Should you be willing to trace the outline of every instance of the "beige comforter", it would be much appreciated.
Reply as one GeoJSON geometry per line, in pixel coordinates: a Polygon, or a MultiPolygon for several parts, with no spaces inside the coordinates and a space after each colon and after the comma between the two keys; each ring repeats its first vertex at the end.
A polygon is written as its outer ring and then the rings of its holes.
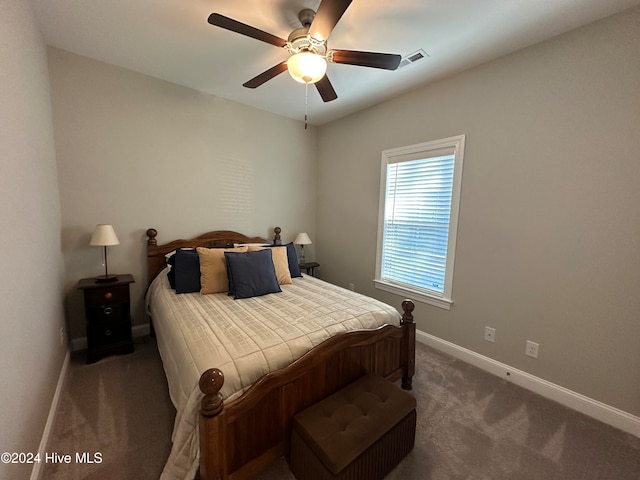
{"type": "Polygon", "coordinates": [[[399,325],[401,316],[392,306],[308,276],[293,279],[293,285],[281,285],[282,292],[248,299],[235,300],[225,294],[202,295],[198,293],[175,295],[163,271],[153,282],[147,295],[147,307],[152,318],[173,404],[177,411],[172,439],[173,447],[161,478],[182,480],[193,477],[197,469],[199,456],[198,423],[198,412],[201,393],[198,387],[199,376],[208,368],[217,367],[225,373],[225,382],[221,392],[226,401],[234,400],[264,374],[286,366],[314,347],[335,334],[358,329],[374,329],[385,324],[399,325]]]}

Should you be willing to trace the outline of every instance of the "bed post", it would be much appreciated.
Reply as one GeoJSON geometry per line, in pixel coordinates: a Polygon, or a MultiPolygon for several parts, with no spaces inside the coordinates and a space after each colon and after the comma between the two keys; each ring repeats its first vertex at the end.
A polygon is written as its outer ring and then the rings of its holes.
{"type": "MultiPolygon", "coordinates": [[[[156,258],[150,255],[151,251],[157,247],[157,230],[153,228],[149,228],[146,232],[147,240],[147,286],[151,283],[152,278],[156,275],[157,271],[156,269],[160,268],[156,258]]],[[[150,331],[150,336],[155,338],[155,332],[151,316],[148,316],[150,331]]]]}
{"type": "Polygon", "coordinates": [[[200,430],[200,480],[224,480],[228,478],[226,465],[224,420],[220,415],[224,406],[223,398],[220,391],[224,383],[224,376],[222,371],[216,368],[212,368],[205,371],[201,376],[199,382],[199,387],[204,395],[201,401],[200,430]]]}
{"type": "Polygon", "coordinates": [[[149,228],[146,232],[147,238],[148,236],[147,244],[157,246],[157,240],[156,238],[158,233],[156,229],[152,228],[149,228]]]}
{"type": "Polygon", "coordinates": [[[404,341],[405,345],[403,347],[406,351],[406,369],[402,379],[402,388],[406,390],[412,390],[412,378],[415,372],[415,348],[416,328],[412,313],[415,307],[414,303],[410,300],[407,299],[402,302],[403,315],[402,316],[402,325],[405,330],[404,341]]]}
{"type": "Polygon", "coordinates": [[[147,282],[151,283],[152,280],[164,266],[164,258],[159,258],[157,254],[157,238],[158,233],[156,229],[150,228],[146,231],[147,241],[147,282]]]}
{"type": "Polygon", "coordinates": [[[274,234],[275,234],[273,242],[274,245],[281,245],[282,243],[280,234],[281,232],[281,228],[279,227],[275,227],[274,230],[274,234]]]}

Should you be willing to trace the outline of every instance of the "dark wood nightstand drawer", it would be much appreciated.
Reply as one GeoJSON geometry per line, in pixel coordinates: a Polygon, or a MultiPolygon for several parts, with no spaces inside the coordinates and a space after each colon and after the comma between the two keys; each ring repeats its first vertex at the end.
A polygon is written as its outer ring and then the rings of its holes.
{"type": "Polygon", "coordinates": [[[91,348],[104,346],[124,342],[132,342],[130,322],[113,322],[95,321],[97,322],[90,323],[87,328],[88,339],[91,344],[91,348]]]}
{"type": "Polygon", "coordinates": [[[117,285],[113,286],[89,289],[85,293],[85,301],[90,305],[107,305],[117,303],[129,302],[129,284],[124,285],[117,285]]]}
{"type": "Polygon", "coordinates": [[[124,303],[118,303],[112,304],[106,303],[103,305],[87,307],[86,312],[89,322],[99,322],[103,321],[106,322],[123,321],[127,321],[130,313],[130,307],[128,302],[124,303]]]}

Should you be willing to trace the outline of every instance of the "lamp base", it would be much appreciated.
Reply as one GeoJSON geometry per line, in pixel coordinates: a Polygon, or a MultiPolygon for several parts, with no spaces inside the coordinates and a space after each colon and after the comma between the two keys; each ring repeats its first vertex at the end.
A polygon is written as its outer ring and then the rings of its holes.
{"type": "Polygon", "coordinates": [[[114,282],[118,280],[118,276],[116,275],[100,275],[102,276],[97,276],[95,279],[96,283],[103,283],[114,282]]]}

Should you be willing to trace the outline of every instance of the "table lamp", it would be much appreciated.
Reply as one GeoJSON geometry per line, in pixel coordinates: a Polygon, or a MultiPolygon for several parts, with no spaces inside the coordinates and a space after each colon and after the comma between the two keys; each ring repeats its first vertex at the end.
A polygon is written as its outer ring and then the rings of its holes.
{"type": "Polygon", "coordinates": [[[312,242],[310,238],[307,233],[299,233],[294,241],[294,244],[297,244],[301,246],[301,252],[299,260],[299,263],[303,264],[306,263],[304,248],[304,245],[312,244],[312,242]]]}
{"type": "Polygon", "coordinates": [[[107,224],[98,224],[91,238],[90,243],[91,246],[102,246],[103,249],[105,272],[104,276],[100,276],[96,277],[96,282],[100,283],[107,282],[117,281],[117,275],[108,275],[107,252],[107,246],[119,245],[119,241],[112,226],[107,224]]]}

